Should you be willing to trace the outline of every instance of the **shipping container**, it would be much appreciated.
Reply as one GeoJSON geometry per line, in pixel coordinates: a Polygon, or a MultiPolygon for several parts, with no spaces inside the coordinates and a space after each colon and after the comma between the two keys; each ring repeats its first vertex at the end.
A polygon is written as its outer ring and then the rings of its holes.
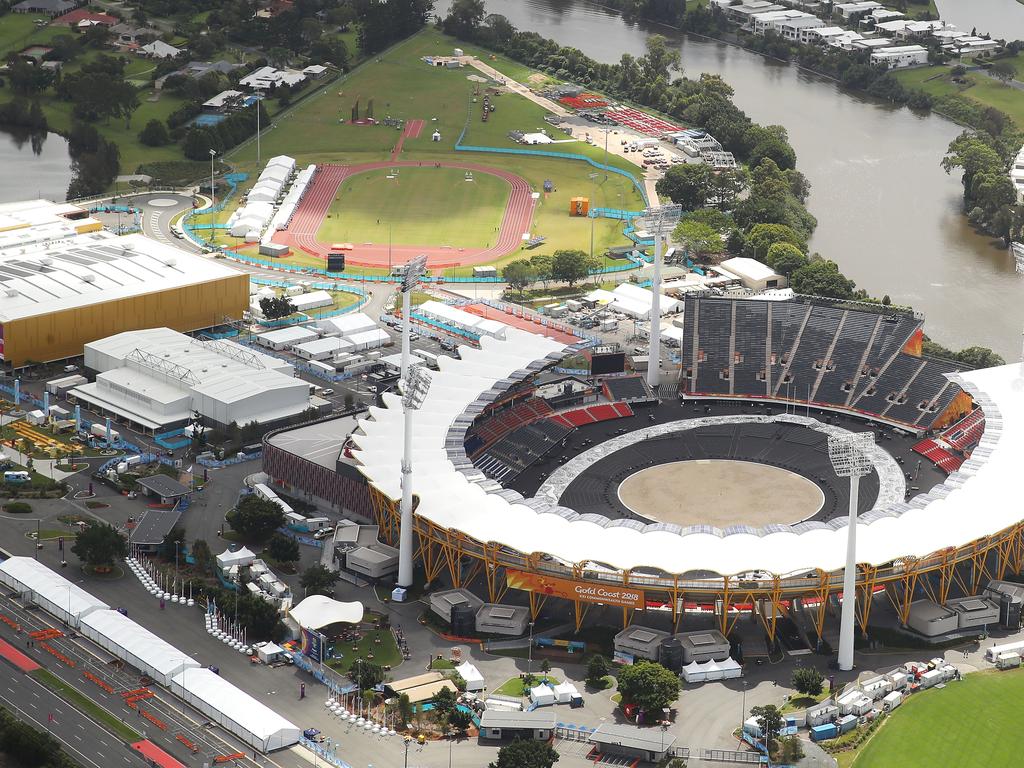
{"type": "Polygon", "coordinates": [[[1019,667],[1021,664],[1021,657],[1019,653],[1013,652],[1009,652],[1007,653],[999,654],[996,659],[996,667],[999,669],[1009,669],[1019,667]]]}
{"type": "Polygon", "coordinates": [[[850,731],[856,728],[858,721],[858,716],[851,714],[839,718],[836,724],[839,734],[842,734],[850,731]]]}
{"type": "Polygon", "coordinates": [[[828,739],[835,738],[838,734],[838,730],[835,724],[831,723],[827,723],[811,727],[811,739],[816,742],[828,739]]]}
{"type": "Polygon", "coordinates": [[[898,707],[902,703],[903,695],[900,691],[892,691],[884,697],[882,701],[883,709],[887,712],[891,711],[898,707]]]}

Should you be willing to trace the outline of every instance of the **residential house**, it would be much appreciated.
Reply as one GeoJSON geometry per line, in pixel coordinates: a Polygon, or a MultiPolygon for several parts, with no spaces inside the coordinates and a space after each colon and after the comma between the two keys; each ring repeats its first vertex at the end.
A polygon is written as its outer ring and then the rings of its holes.
{"type": "Polygon", "coordinates": [[[140,47],[139,52],[150,58],[160,59],[175,58],[183,53],[183,49],[177,48],[158,39],[140,47]]]}
{"type": "Polygon", "coordinates": [[[886,38],[870,37],[864,37],[860,39],[852,41],[852,50],[870,50],[874,51],[878,49],[889,47],[893,44],[892,40],[886,38]]]}
{"type": "Polygon", "coordinates": [[[1001,44],[997,41],[976,36],[967,35],[963,35],[954,39],[949,48],[954,51],[957,55],[962,56],[976,55],[980,53],[989,52],[993,52],[1001,48],[1001,44]]]}
{"type": "Polygon", "coordinates": [[[202,107],[204,111],[220,113],[239,104],[244,100],[245,96],[243,92],[236,90],[225,90],[203,103],[202,107]]]}
{"type": "Polygon", "coordinates": [[[123,47],[139,47],[143,40],[159,38],[160,32],[152,28],[138,27],[127,23],[123,22],[111,27],[114,44],[123,47]]]}
{"type": "Polygon", "coordinates": [[[17,13],[29,13],[54,18],[69,12],[77,7],[80,3],[69,0],[24,0],[12,6],[11,10],[17,13]]]}
{"type": "Polygon", "coordinates": [[[302,72],[291,70],[279,70],[270,66],[264,66],[244,77],[239,81],[239,85],[256,90],[271,90],[283,86],[293,86],[306,81],[306,76],[302,72]]]}
{"type": "Polygon", "coordinates": [[[302,72],[309,80],[318,79],[323,76],[328,72],[328,68],[326,66],[317,64],[318,65],[311,65],[303,69],[302,72]]]}
{"type": "Polygon", "coordinates": [[[830,41],[847,33],[844,28],[836,26],[829,26],[827,27],[819,27],[806,30],[803,36],[806,43],[831,44],[830,41]]]}
{"type": "Polygon", "coordinates": [[[873,0],[865,0],[858,2],[841,3],[834,5],[833,12],[848,21],[877,9],[883,9],[882,4],[873,0]]]}
{"type": "Polygon", "coordinates": [[[874,51],[870,54],[870,60],[872,64],[885,64],[889,69],[894,69],[925,65],[928,63],[928,50],[921,45],[908,45],[906,46],[893,46],[874,51]]]}
{"type": "Polygon", "coordinates": [[[119,23],[119,18],[108,14],[93,12],[86,8],[78,8],[56,18],[51,22],[51,26],[66,26],[81,31],[91,26],[100,26],[111,27],[119,23]]]}

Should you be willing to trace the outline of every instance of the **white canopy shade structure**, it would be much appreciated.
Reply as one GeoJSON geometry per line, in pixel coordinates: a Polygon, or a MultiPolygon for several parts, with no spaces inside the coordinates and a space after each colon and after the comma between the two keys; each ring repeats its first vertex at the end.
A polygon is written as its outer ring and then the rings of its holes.
{"type": "Polygon", "coordinates": [[[77,626],[80,619],[95,611],[109,609],[110,606],[90,594],[49,568],[30,557],[12,557],[0,564],[0,582],[20,593],[30,593],[28,597],[47,612],[70,625],[77,626]]]}
{"type": "Polygon", "coordinates": [[[249,745],[267,753],[299,742],[301,732],[299,728],[248,694],[242,691],[208,668],[185,669],[173,677],[170,687],[173,692],[205,714],[213,722],[217,723],[249,745]]]}
{"type": "Polygon", "coordinates": [[[567,681],[554,686],[553,690],[556,698],[556,702],[560,704],[568,703],[580,695],[578,689],[571,683],[567,681]]]}
{"type": "Polygon", "coordinates": [[[736,678],[742,676],[742,669],[739,663],[730,657],[722,661],[693,662],[682,667],[682,671],[685,681],[689,683],[713,681],[736,678]]]}
{"type": "Polygon", "coordinates": [[[235,566],[246,566],[250,565],[256,560],[256,554],[244,546],[238,550],[234,551],[227,550],[216,557],[217,566],[223,570],[235,566]]]}
{"type": "Polygon", "coordinates": [[[529,692],[529,698],[535,705],[540,706],[553,705],[556,701],[556,694],[554,688],[548,685],[542,684],[531,688],[529,692]]]}
{"type": "Polygon", "coordinates": [[[118,657],[126,661],[161,684],[168,687],[173,676],[184,669],[201,667],[198,662],[119,612],[112,610],[96,610],[81,618],[80,630],[83,635],[118,657]]]}
{"type": "Polygon", "coordinates": [[[292,608],[290,612],[291,617],[304,629],[316,630],[328,625],[340,622],[354,624],[362,620],[364,613],[363,605],[359,602],[344,602],[322,595],[311,595],[292,608]]]}
{"type": "Polygon", "coordinates": [[[467,661],[462,664],[457,666],[455,669],[466,682],[466,690],[471,692],[476,691],[483,690],[485,686],[484,677],[474,665],[467,661]]]}

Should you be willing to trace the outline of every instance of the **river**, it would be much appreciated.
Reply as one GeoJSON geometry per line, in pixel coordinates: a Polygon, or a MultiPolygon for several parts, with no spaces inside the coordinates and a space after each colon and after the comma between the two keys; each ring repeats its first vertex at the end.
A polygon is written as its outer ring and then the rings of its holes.
{"type": "MultiPolygon", "coordinates": [[[[992,347],[1010,360],[1019,356],[1018,339],[1024,320],[1021,286],[1007,251],[970,229],[960,211],[962,191],[958,176],[945,175],[939,164],[949,142],[962,128],[940,116],[919,116],[906,109],[894,109],[843,91],[832,81],[723,43],[686,36],[661,27],[626,23],[616,15],[580,0],[486,0],[487,12],[505,15],[517,28],[534,31],[604,62],[616,62],[624,52],[642,56],[649,33],[665,34],[679,49],[685,73],[693,77],[704,71],[719,74],[736,90],[736,103],[759,123],[785,125],[797,153],[799,168],[813,184],[808,206],[820,222],[810,247],[840,264],[843,271],[874,296],[889,294],[894,302],[910,305],[927,316],[926,332],[937,341],[955,348],[976,344],[992,347]]],[[[444,15],[448,2],[440,0],[436,12],[444,15]]],[[[969,0],[994,6],[1003,0],[969,0]]]]}
{"type": "Polygon", "coordinates": [[[1017,0],[935,0],[941,18],[968,32],[976,27],[978,34],[988,33],[994,38],[1010,40],[1024,40],[1024,6],[1017,0]]]}
{"type": "Polygon", "coordinates": [[[23,131],[0,130],[0,165],[3,169],[0,179],[0,203],[17,201],[37,197],[58,201],[64,201],[72,176],[71,161],[66,140],[58,134],[37,134],[32,136],[23,131]]]}

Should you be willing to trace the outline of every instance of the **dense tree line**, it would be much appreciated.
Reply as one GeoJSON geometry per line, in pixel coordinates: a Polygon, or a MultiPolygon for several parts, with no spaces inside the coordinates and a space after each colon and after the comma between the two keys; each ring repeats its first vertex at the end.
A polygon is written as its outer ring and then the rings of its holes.
{"type": "Polygon", "coordinates": [[[987,131],[965,131],[952,141],[941,163],[947,172],[962,170],[964,209],[971,224],[984,232],[1007,239],[1024,239],[1024,207],[1017,204],[1014,186],[1007,174],[1007,168],[1022,144],[1022,134],[1005,128],[996,135],[987,131]]]}
{"type": "Polygon", "coordinates": [[[7,758],[11,765],[35,768],[80,768],[78,764],[62,751],[59,742],[48,733],[37,730],[31,725],[17,719],[11,712],[0,707],[0,764],[7,764],[3,757],[7,758]]]}
{"type": "Polygon", "coordinates": [[[72,163],[73,177],[68,187],[67,198],[74,199],[98,194],[109,188],[120,170],[120,154],[118,146],[113,142],[101,136],[95,127],[86,123],[75,122],[67,136],[72,163]]]}
{"type": "Polygon", "coordinates": [[[190,127],[184,137],[183,150],[185,157],[191,160],[204,160],[209,158],[209,150],[213,149],[217,156],[255,134],[257,123],[257,109],[261,110],[260,120],[264,126],[268,125],[268,117],[263,103],[259,101],[256,105],[239,110],[215,125],[202,127],[196,126],[190,127]]]}

